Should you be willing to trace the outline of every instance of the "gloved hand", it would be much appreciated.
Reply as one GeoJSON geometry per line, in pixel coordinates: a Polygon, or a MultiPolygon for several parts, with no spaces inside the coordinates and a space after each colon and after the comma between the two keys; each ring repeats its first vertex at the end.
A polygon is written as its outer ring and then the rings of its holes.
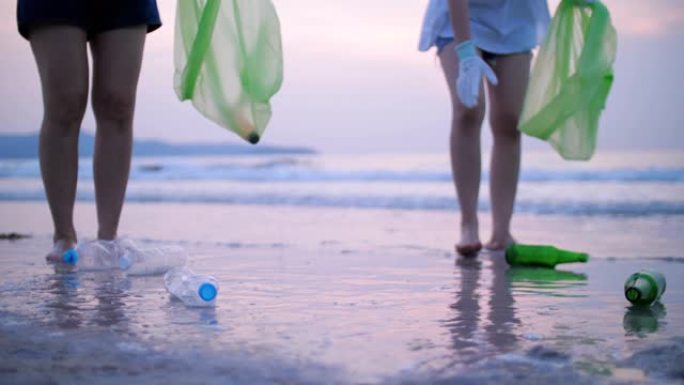
{"type": "Polygon", "coordinates": [[[470,109],[477,105],[479,97],[479,93],[483,75],[487,77],[491,84],[498,85],[498,80],[494,72],[491,68],[477,53],[474,45],[470,39],[456,46],[456,52],[459,59],[459,72],[457,80],[457,94],[463,105],[470,109]]]}
{"type": "Polygon", "coordinates": [[[587,6],[591,5],[597,1],[595,0],[575,0],[575,4],[576,4],[579,6],[587,6]]]}

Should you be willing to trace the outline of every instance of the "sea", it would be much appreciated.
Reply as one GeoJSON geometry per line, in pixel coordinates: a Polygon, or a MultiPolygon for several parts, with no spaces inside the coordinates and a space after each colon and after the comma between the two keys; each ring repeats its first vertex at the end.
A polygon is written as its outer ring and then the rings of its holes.
{"type": "MultiPolygon", "coordinates": [[[[353,208],[367,210],[381,209],[458,211],[448,154],[325,154],[296,154],[145,157],[134,157],[126,198],[130,202],[197,203],[353,208]]],[[[515,212],[540,215],[655,217],[684,218],[684,151],[665,151],[608,151],[599,153],[590,161],[565,161],[552,151],[524,153],[515,212]]],[[[38,159],[0,159],[0,201],[45,201],[38,159]]],[[[80,160],[77,201],[94,201],[92,162],[89,157],[80,160]]],[[[489,211],[487,158],[483,157],[483,170],[480,203],[481,212],[489,211]]]]}

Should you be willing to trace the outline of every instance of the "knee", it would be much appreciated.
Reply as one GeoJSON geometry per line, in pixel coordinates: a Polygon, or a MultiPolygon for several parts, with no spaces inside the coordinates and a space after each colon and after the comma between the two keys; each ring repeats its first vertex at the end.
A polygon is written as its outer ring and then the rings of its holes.
{"type": "Polygon", "coordinates": [[[124,131],[130,129],[131,123],[133,118],[135,106],[135,97],[134,93],[117,90],[107,90],[94,93],[92,103],[93,107],[93,111],[97,120],[111,122],[119,130],[124,131]]]}
{"type": "Polygon", "coordinates": [[[453,112],[453,117],[452,126],[455,131],[458,131],[464,134],[475,134],[479,135],[481,125],[484,118],[484,108],[481,106],[477,106],[471,109],[463,108],[455,108],[453,112]]]}
{"type": "Polygon", "coordinates": [[[519,117],[519,113],[513,112],[498,112],[491,115],[490,123],[494,140],[499,140],[516,141],[520,139],[520,133],[518,129],[519,117]]]}
{"type": "Polygon", "coordinates": [[[56,95],[51,95],[49,100],[46,102],[45,107],[44,119],[55,133],[65,136],[77,135],[87,106],[87,91],[78,91],[62,90],[56,95]]]}

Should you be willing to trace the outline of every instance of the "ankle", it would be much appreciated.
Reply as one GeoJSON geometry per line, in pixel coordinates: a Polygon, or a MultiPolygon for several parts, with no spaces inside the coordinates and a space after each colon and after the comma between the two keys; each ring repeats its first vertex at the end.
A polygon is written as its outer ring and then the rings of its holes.
{"type": "Polygon", "coordinates": [[[502,231],[500,232],[496,231],[492,233],[491,238],[490,238],[492,243],[493,242],[504,244],[508,244],[514,241],[514,239],[510,231],[502,231]]]}
{"type": "Polygon", "coordinates": [[[462,228],[477,228],[479,225],[479,221],[477,217],[478,216],[462,216],[460,224],[462,228]]]}
{"type": "Polygon", "coordinates": [[[469,224],[467,225],[462,225],[460,230],[461,238],[460,243],[472,243],[479,242],[479,228],[477,224],[469,224]]]}
{"type": "Polygon", "coordinates": [[[503,239],[507,237],[511,237],[510,223],[498,223],[494,222],[492,228],[492,238],[503,239]]]}
{"type": "Polygon", "coordinates": [[[116,240],[117,236],[116,231],[107,231],[99,230],[97,236],[98,240],[107,241],[112,241],[116,240]]]}
{"type": "Polygon", "coordinates": [[[77,241],[77,237],[75,231],[69,231],[67,232],[55,232],[53,236],[53,243],[62,242],[75,244],[77,241]]]}

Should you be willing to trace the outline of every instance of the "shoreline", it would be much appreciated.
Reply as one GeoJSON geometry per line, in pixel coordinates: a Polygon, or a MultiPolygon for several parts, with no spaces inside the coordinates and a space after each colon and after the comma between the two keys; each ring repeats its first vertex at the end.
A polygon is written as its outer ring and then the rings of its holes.
{"type": "MultiPolygon", "coordinates": [[[[333,384],[509,383],[520,377],[531,383],[609,384],[682,380],[673,363],[684,359],[684,265],[680,218],[595,218],[519,215],[514,220],[517,238],[592,252],[589,263],[564,265],[554,270],[507,268],[501,253],[483,253],[476,259],[456,259],[452,247],[458,214],[414,211],[189,204],[125,204],[121,225],[122,233],[143,247],[174,243],[189,250],[189,265],[195,272],[214,275],[220,286],[216,308],[191,309],[169,299],[160,276],[130,277],[118,271],[58,273],[43,258],[51,243],[49,213],[45,202],[0,202],[0,231],[30,234],[32,238],[0,241],[0,341],[0,382],[118,383],[122,382],[212,384],[272,384],[276,383],[333,384]],[[642,310],[630,308],[621,290],[626,276],[645,267],[664,271],[669,282],[662,306],[642,310]]],[[[79,201],[76,206],[76,225],[81,229],[94,229],[95,204],[79,201]]],[[[482,229],[490,225],[483,215],[482,229]]]]}
{"type": "Polygon", "coordinates": [[[0,382],[139,383],[240,384],[388,384],[457,383],[500,384],[523,378],[525,383],[571,382],[581,384],[656,383],[681,379],[676,363],[684,359],[684,281],[684,263],[641,259],[598,259],[585,264],[564,265],[555,270],[507,268],[500,256],[487,254],[475,259],[459,259],[422,247],[380,247],[346,248],[344,242],[314,249],[274,244],[181,243],[194,252],[189,263],[194,271],[213,274],[221,283],[216,308],[192,309],[170,299],[158,276],[128,277],[118,272],[56,273],[34,253],[42,248],[33,238],[0,243],[0,342],[0,382]],[[622,295],[622,283],[627,274],[647,266],[667,273],[668,287],[662,305],[644,310],[632,309],[622,295]]]}
{"type": "MultiPolygon", "coordinates": [[[[457,241],[459,213],[407,210],[271,206],[208,204],[125,203],[121,219],[120,236],[142,241],[261,245],[279,244],[314,250],[336,245],[349,250],[375,248],[418,248],[435,251],[446,256],[454,256],[453,246],[457,241]]],[[[588,252],[592,258],[677,258],[683,256],[684,240],[680,235],[684,230],[684,216],[664,217],[577,216],[514,214],[512,227],[514,236],[520,243],[549,244],[566,249],[588,252]]],[[[30,235],[48,251],[51,245],[52,222],[46,202],[0,202],[0,233],[16,233],[30,235]]],[[[75,223],[81,239],[94,239],[96,231],[96,213],[94,202],[77,202],[75,210],[75,223]]],[[[480,216],[482,241],[487,239],[491,221],[488,212],[480,216]]]]}

